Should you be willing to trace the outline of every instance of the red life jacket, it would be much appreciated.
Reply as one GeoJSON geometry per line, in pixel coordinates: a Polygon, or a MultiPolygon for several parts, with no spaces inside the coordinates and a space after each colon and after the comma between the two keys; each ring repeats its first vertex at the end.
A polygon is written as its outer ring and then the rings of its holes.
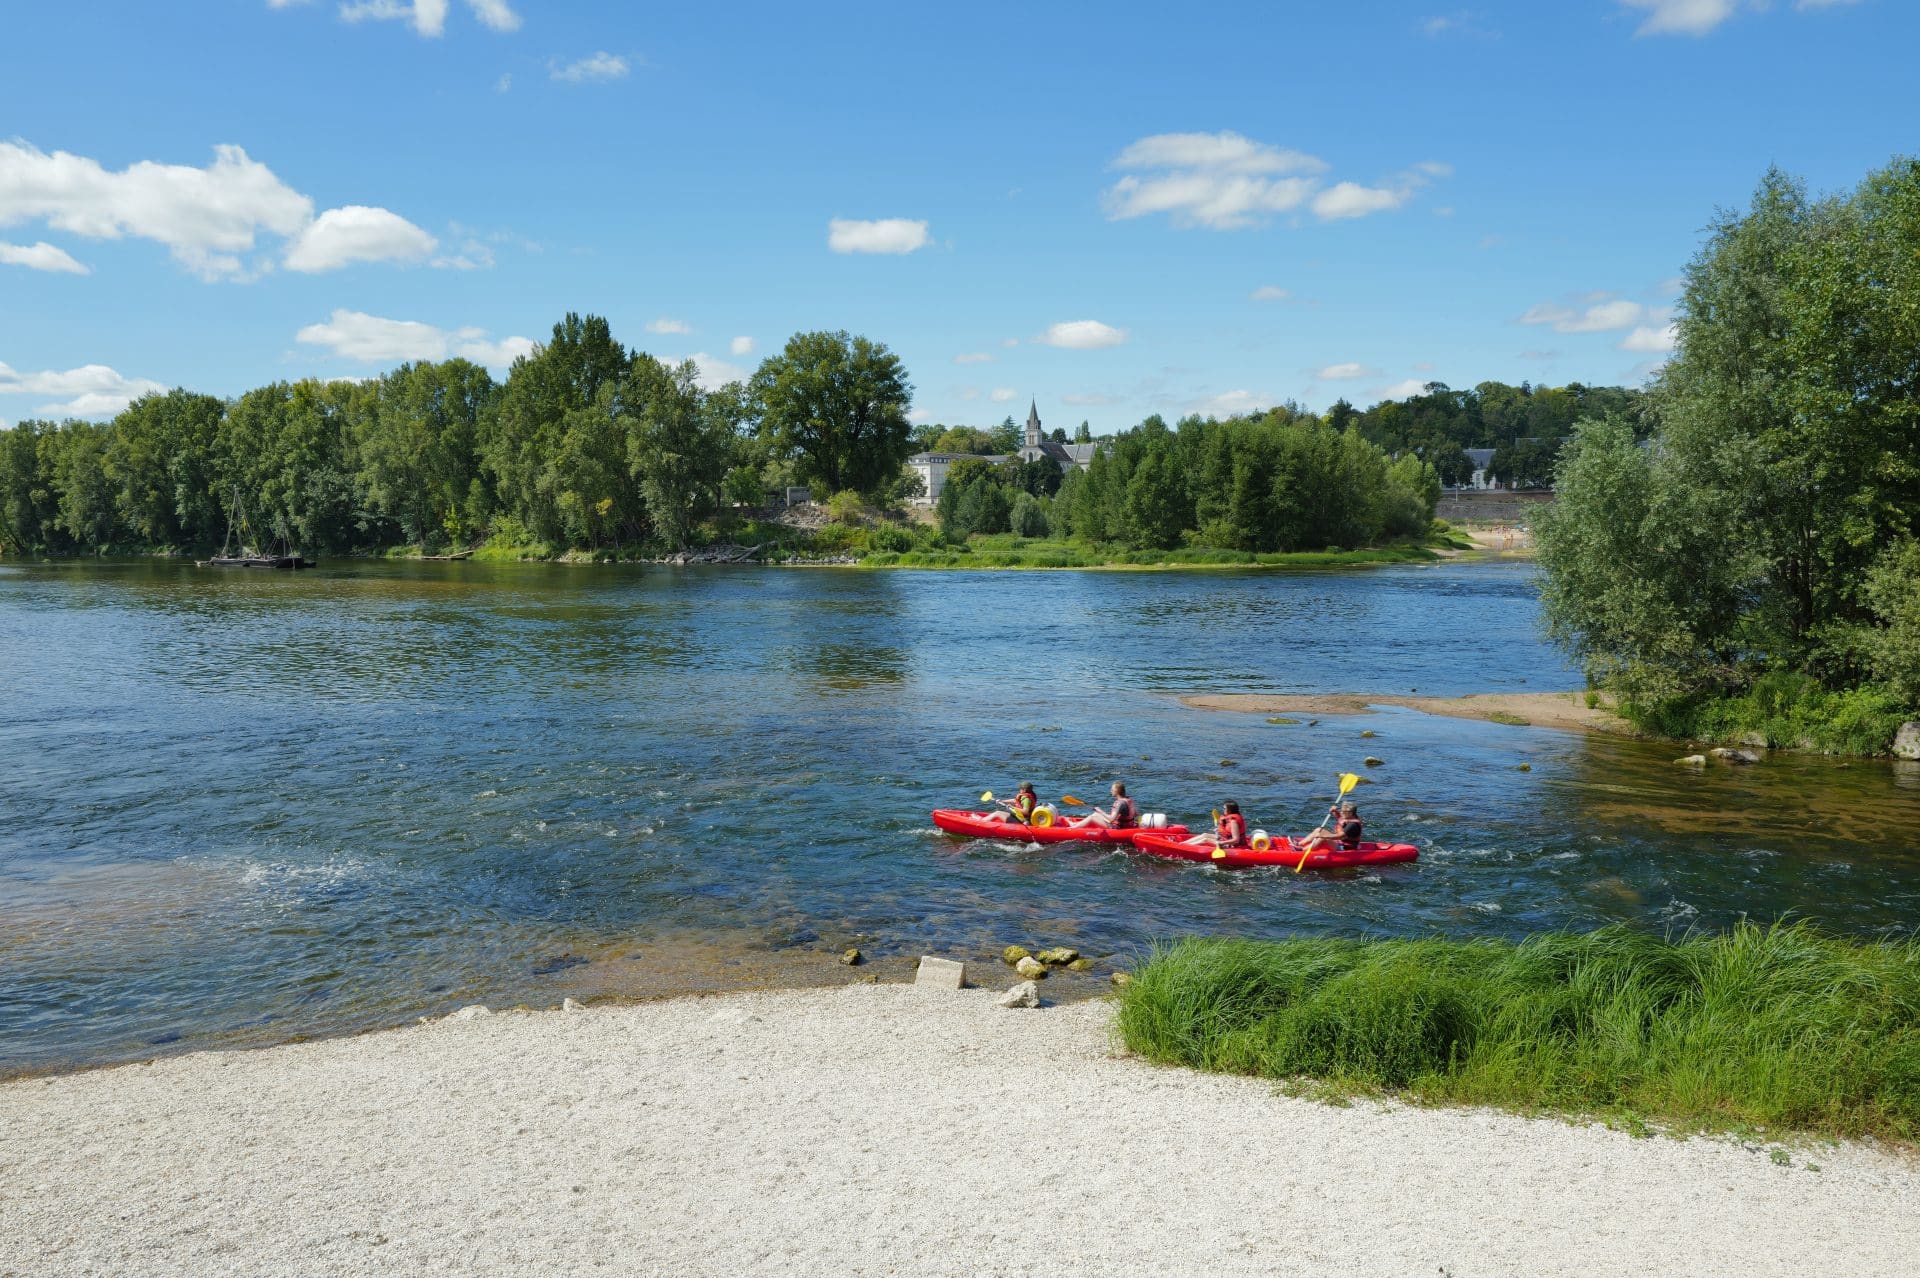
{"type": "Polygon", "coordinates": [[[1243,816],[1237,813],[1226,813],[1221,816],[1216,825],[1216,837],[1220,847],[1238,848],[1246,846],[1246,825],[1243,816]]]}
{"type": "Polygon", "coordinates": [[[1012,809],[1022,817],[1030,816],[1037,805],[1037,801],[1034,795],[1024,792],[1018,792],[1012,802],[1012,809]]]}

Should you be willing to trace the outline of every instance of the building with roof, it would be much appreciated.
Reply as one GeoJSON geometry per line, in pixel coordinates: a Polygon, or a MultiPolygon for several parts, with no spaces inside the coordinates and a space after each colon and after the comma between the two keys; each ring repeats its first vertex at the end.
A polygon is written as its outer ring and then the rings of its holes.
{"type": "Polygon", "coordinates": [[[944,452],[922,452],[909,457],[906,464],[921,477],[923,494],[915,500],[916,504],[931,505],[937,502],[951,467],[962,460],[979,460],[993,464],[1015,459],[1025,464],[1043,458],[1053,461],[1063,472],[1073,468],[1084,469],[1090,465],[1097,447],[1095,443],[1067,444],[1045,438],[1037,411],[1037,401],[1031,401],[1023,445],[1012,455],[986,455],[944,452]]]}
{"type": "Polygon", "coordinates": [[[1464,487],[1483,490],[1497,488],[1499,484],[1489,474],[1490,465],[1496,450],[1489,448],[1471,448],[1463,450],[1475,469],[1464,487]]]}

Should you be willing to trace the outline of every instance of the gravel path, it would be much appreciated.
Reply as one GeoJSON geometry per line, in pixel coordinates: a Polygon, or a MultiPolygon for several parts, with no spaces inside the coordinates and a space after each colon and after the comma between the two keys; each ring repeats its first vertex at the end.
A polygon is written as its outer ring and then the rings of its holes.
{"type": "Polygon", "coordinates": [[[736,995],[586,1011],[457,1016],[417,1028],[260,1051],[197,1055],[0,1087],[0,1275],[429,1274],[959,1274],[1600,1275],[1604,1274],[1913,1276],[1920,1271],[1920,1162],[1855,1146],[1796,1151],[1790,1168],[1732,1142],[1654,1139],[1480,1112],[1325,1106],[1280,1096],[1260,1081],[1196,1075],[1115,1057],[1104,1003],[1004,1011],[991,992],[860,986],[736,995]]]}

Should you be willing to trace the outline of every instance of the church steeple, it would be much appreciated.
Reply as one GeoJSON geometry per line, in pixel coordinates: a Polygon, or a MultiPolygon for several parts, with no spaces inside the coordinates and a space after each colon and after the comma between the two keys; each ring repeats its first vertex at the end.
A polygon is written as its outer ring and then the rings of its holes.
{"type": "Polygon", "coordinates": [[[1038,448],[1041,443],[1041,421],[1037,412],[1037,400],[1031,400],[1030,405],[1030,410],[1026,425],[1025,443],[1028,448],[1038,448]]]}

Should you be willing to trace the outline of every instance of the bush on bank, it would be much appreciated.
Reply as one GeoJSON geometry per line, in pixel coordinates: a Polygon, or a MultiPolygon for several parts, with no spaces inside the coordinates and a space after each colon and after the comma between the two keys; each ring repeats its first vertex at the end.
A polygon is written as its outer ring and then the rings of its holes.
{"type": "Polygon", "coordinates": [[[1829,937],[1804,924],[1741,925],[1727,933],[1668,940],[1617,927],[1586,934],[1548,933],[1517,944],[1493,940],[1189,940],[1156,950],[1120,994],[1119,1032],[1130,1051],[1159,1062],[1272,1078],[1312,1078],[1343,1092],[1395,1092],[1422,1103],[1486,1104],[1519,1110],[1630,1116],[1686,1129],[1726,1130],[1760,1126],[1838,1137],[1872,1136],[1909,1141],[1920,1135],[1920,941],[1859,942],[1829,937]]]}

